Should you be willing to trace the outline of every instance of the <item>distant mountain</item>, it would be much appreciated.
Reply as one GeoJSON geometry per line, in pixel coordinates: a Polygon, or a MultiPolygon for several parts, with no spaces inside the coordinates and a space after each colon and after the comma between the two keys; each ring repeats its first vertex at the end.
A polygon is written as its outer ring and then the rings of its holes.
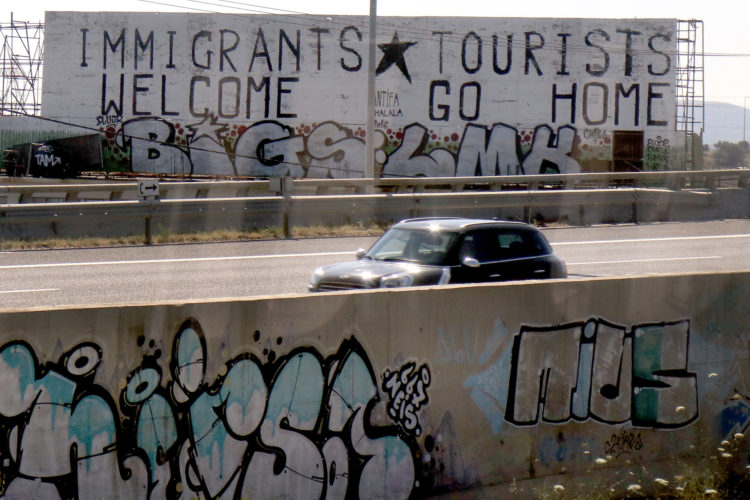
{"type": "MultiPolygon", "coordinates": [[[[719,141],[726,141],[735,143],[743,140],[743,107],[731,104],[720,102],[705,102],[705,122],[703,138],[703,144],[712,145],[719,141]]],[[[750,101],[745,116],[745,140],[750,141],[750,101]]]]}

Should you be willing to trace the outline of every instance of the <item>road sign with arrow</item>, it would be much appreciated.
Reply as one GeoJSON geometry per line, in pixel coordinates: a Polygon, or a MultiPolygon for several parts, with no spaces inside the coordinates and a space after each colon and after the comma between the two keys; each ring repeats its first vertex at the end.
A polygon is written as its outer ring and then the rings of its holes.
{"type": "Polygon", "coordinates": [[[138,179],[138,197],[143,200],[150,199],[156,199],[159,195],[159,179],[138,179]]]}

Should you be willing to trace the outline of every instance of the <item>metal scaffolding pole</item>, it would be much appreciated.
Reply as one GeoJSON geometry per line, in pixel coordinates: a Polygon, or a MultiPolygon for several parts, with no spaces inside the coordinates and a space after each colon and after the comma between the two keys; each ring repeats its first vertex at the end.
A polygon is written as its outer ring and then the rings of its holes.
{"type": "Polygon", "coordinates": [[[14,20],[12,13],[10,23],[0,23],[0,115],[39,115],[41,111],[41,86],[44,24],[40,23],[33,23],[14,20]]]}
{"type": "Polygon", "coordinates": [[[676,99],[676,129],[685,133],[686,169],[692,169],[699,168],[700,163],[696,155],[694,142],[701,139],[705,122],[704,99],[704,62],[703,21],[697,20],[678,20],[677,32],[676,99]]]}

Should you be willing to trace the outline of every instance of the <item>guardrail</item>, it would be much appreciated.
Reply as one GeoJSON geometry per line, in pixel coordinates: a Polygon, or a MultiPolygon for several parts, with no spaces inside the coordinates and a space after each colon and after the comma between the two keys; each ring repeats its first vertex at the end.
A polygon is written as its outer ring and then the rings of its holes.
{"type": "MultiPolygon", "coordinates": [[[[735,169],[731,170],[648,172],[633,172],[496,176],[419,178],[295,179],[285,185],[291,187],[287,195],[321,195],[482,191],[565,189],[603,189],[627,187],[661,187],[673,190],[692,189],[702,189],[713,191],[722,187],[737,187],[746,188],[750,186],[750,170],[735,169]]],[[[0,203],[10,204],[44,202],[102,201],[137,200],[137,182],[114,183],[102,182],[68,184],[23,184],[18,179],[8,178],[7,182],[0,186],[0,203]]],[[[161,199],[226,198],[262,197],[281,194],[280,183],[267,180],[225,181],[162,182],[160,187],[161,199]]]]}
{"type": "Polygon", "coordinates": [[[612,173],[450,178],[399,178],[342,180],[320,179],[183,182],[161,182],[159,191],[161,199],[153,201],[136,201],[138,183],[101,183],[41,185],[8,184],[0,187],[0,202],[4,196],[7,203],[0,204],[0,239],[38,239],[54,237],[115,237],[144,234],[147,242],[151,242],[151,233],[187,233],[228,229],[244,231],[271,226],[283,227],[287,237],[293,225],[334,224],[374,221],[388,223],[408,217],[446,215],[523,220],[530,222],[557,221],[580,225],[608,222],[627,222],[704,220],[750,216],[750,169],[697,172],[612,173]],[[666,184],[669,188],[642,187],[666,184]]]}
{"type": "MultiPolygon", "coordinates": [[[[0,204],[0,239],[33,239],[54,237],[117,236],[145,234],[148,241],[152,227],[155,232],[184,233],[227,229],[244,230],[272,226],[288,228],[295,225],[336,224],[371,221],[390,222],[410,217],[444,215],[525,220],[562,220],[581,225],[602,222],[635,222],[657,220],[694,220],[701,217],[716,218],[716,194],[704,191],[675,191],[660,189],[623,188],[607,190],[565,190],[461,192],[310,196],[283,196],[217,198],[171,199],[141,202],[132,200],[97,202],[0,204]]],[[[732,202],[731,206],[737,208],[740,204],[732,202]]]]}

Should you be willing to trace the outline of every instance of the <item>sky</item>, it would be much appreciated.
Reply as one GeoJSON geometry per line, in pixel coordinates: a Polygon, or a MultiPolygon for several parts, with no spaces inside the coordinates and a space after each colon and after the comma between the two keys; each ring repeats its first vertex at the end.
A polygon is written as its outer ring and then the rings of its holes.
{"type": "MultiPolygon", "coordinates": [[[[704,24],[703,34],[705,61],[705,100],[730,103],[741,107],[750,106],[750,31],[747,20],[750,13],[750,3],[745,0],[696,1],[692,0],[635,0],[583,1],[537,0],[532,2],[500,0],[462,0],[451,2],[440,0],[377,0],[377,16],[431,16],[593,18],[669,18],[702,20],[704,24]]],[[[7,23],[11,18],[22,21],[43,22],[45,10],[88,11],[274,13],[285,12],[336,15],[368,15],[371,3],[367,0],[269,0],[122,0],[110,3],[97,0],[31,0],[17,3],[4,2],[7,10],[0,22],[7,23]]]]}

